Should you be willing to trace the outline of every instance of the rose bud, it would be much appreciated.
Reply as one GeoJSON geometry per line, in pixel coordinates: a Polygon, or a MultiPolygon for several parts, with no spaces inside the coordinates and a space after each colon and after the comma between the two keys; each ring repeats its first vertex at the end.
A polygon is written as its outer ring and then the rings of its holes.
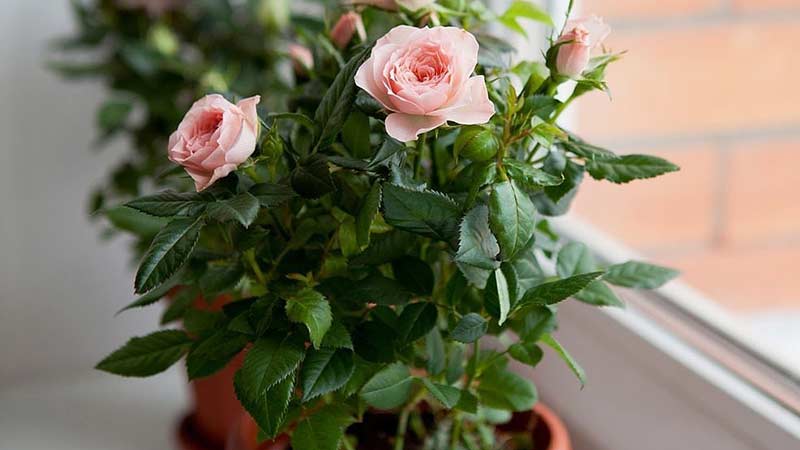
{"type": "Polygon", "coordinates": [[[356,33],[362,41],[366,39],[366,33],[362,19],[358,13],[350,11],[341,16],[331,31],[331,39],[337,48],[344,49],[349,43],[356,33]]]}
{"type": "Polygon", "coordinates": [[[573,79],[578,78],[588,65],[592,50],[603,42],[610,32],[610,27],[599,17],[594,15],[584,18],[570,20],[556,43],[565,43],[559,46],[556,61],[556,69],[559,74],[573,79]]]}
{"type": "Polygon", "coordinates": [[[488,92],[483,76],[471,76],[477,64],[479,44],[472,34],[460,28],[449,27],[418,28],[402,25],[394,28],[378,40],[372,50],[371,55],[360,67],[355,76],[355,84],[367,92],[389,112],[385,122],[386,130],[391,137],[404,142],[415,140],[419,134],[432,130],[450,121],[465,125],[486,123],[494,113],[494,106],[488,97],[488,92]]]}
{"type": "Polygon", "coordinates": [[[292,61],[294,69],[297,74],[307,74],[314,66],[313,54],[307,47],[294,43],[290,43],[288,46],[288,54],[292,61]]]}
{"type": "Polygon", "coordinates": [[[495,136],[491,129],[481,126],[464,126],[460,131],[454,145],[455,154],[462,156],[477,162],[486,161],[494,157],[499,147],[499,142],[495,136]]]}
{"type": "Polygon", "coordinates": [[[261,98],[257,96],[244,99],[234,105],[218,93],[206,96],[194,103],[179,125],[177,130],[170,136],[168,154],[170,160],[184,167],[195,183],[195,187],[198,192],[207,188],[219,179],[223,178],[233,171],[254,152],[259,129],[259,120],[255,109],[261,98]]]}

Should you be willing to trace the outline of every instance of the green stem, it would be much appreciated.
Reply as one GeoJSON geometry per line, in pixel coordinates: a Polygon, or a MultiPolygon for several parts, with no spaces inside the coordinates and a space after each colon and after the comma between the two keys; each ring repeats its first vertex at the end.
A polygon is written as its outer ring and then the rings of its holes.
{"type": "Polygon", "coordinates": [[[417,139],[415,150],[416,150],[416,156],[414,164],[414,174],[415,178],[420,176],[420,169],[422,165],[423,155],[425,143],[427,136],[427,132],[422,134],[422,136],[417,139]]]}
{"type": "Polygon", "coordinates": [[[465,388],[469,389],[472,382],[477,372],[478,361],[479,357],[480,350],[479,346],[479,342],[480,341],[476,340],[473,345],[473,352],[471,356],[471,361],[472,371],[468,373],[467,382],[465,388]]]}
{"type": "Polygon", "coordinates": [[[255,253],[253,249],[248,249],[244,254],[245,258],[251,267],[259,283],[266,286],[266,279],[262,271],[255,258],[255,253]]]}
{"type": "Polygon", "coordinates": [[[345,449],[346,450],[356,450],[347,438],[346,434],[341,441],[343,446],[345,449]]]}
{"type": "Polygon", "coordinates": [[[453,420],[454,420],[453,430],[451,435],[450,446],[450,450],[456,450],[461,437],[462,428],[463,424],[463,418],[460,412],[461,411],[457,411],[453,420]]]}
{"type": "Polygon", "coordinates": [[[412,408],[407,407],[402,410],[399,419],[394,447],[394,450],[403,450],[408,423],[408,419],[412,408]]]}
{"type": "MultiPolygon", "coordinates": [[[[479,341],[475,341],[473,345],[473,352],[470,359],[471,359],[470,365],[472,370],[468,372],[467,381],[465,385],[465,389],[469,390],[476,373],[477,373],[478,360],[480,351],[479,341]]],[[[455,450],[459,441],[460,442],[463,425],[463,418],[459,411],[455,413],[453,430],[451,435],[450,446],[451,450],[455,450]]]]}

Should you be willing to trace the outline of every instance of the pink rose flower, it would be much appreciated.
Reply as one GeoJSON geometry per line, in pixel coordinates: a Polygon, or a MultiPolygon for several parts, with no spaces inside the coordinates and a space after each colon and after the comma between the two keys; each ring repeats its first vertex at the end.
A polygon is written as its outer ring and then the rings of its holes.
{"type": "Polygon", "coordinates": [[[343,50],[349,43],[356,33],[362,41],[366,39],[366,31],[361,16],[357,13],[353,11],[349,11],[341,16],[331,31],[331,39],[335,46],[343,50]]]}
{"type": "Polygon", "coordinates": [[[241,164],[254,152],[259,128],[259,124],[256,107],[260,100],[259,96],[250,97],[233,104],[220,95],[214,94],[206,96],[194,103],[179,125],[177,130],[170,136],[168,154],[170,160],[184,167],[195,183],[196,191],[202,191],[237,168],[241,164]]]}
{"type": "Polygon", "coordinates": [[[177,8],[185,0],[116,0],[117,4],[122,8],[131,9],[145,9],[150,14],[155,16],[160,15],[170,10],[177,8]]]}
{"type": "Polygon", "coordinates": [[[594,15],[583,18],[570,20],[556,43],[565,42],[570,42],[559,47],[556,62],[556,68],[558,73],[573,79],[579,77],[586,68],[590,60],[591,52],[594,48],[601,44],[611,31],[610,27],[599,17],[594,15]]]}
{"type": "Polygon", "coordinates": [[[404,142],[414,140],[420,134],[434,129],[450,121],[462,124],[485,124],[494,113],[494,105],[490,102],[483,76],[471,76],[476,65],[479,46],[474,36],[463,29],[451,27],[418,28],[402,25],[394,28],[376,42],[370,56],[359,69],[355,77],[355,84],[365,90],[390,112],[386,120],[386,131],[391,137],[404,142]]]}
{"type": "Polygon", "coordinates": [[[292,61],[295,72],[302,74],[307,73],[311,68],[312,70],[314,64],[312,52],[306,47],[302,45],[294,43],[290,43],[288,46],[288,54],[292,61]]]}

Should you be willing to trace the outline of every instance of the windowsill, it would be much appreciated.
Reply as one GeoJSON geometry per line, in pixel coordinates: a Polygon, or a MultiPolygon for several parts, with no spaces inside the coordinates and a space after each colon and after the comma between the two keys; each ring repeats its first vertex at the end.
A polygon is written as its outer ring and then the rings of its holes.
{"type": "MultiPolygon", "coordinates": [[[[626,291],[619,293],[630,306],[625,310],[605,309],[601,314],[594,308],[570,302],[560,308],[561,328],[558,333],[560,340],[585,368],[589,379],[583,391],[558,358],[548,357],[534,375],[541,387],[542,395],[564,418],[579,443],[577,447],[622,450],[643,448],[642,441],[649,450],[682,448],[727,449],[773,449],[794,448],[800,439],[800,419],[794,407],[800,388],[791,373],[734,341],[744,342],[745,335],[727,313],[682,283],[673,282],[651,295],[626,291]],[[692,323],[686,317],[710,319],[714,329],[692,323]],[[718,336],[730,336],[720,341],[718,336]]],[[[612,263],[637,257],[607,237],[571,218],[554,221],[564,235],[592,243],[601,260],[612,263]]]]}

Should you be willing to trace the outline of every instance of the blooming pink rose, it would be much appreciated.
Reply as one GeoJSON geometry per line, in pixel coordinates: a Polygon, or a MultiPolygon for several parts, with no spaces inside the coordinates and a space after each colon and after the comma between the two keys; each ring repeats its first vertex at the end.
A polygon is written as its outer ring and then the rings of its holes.
{"type": "Polygon", "coordinates": [[[342,15],[334,26],[331,31],[331,41],[340,49],[345,48],[349,43],[356,33],[362,41],[366,39],[366,31],[361,16],[357,13],[353,11],[349,11],[342,15]]]}
{"type": "Polygon", "coordinates": [[[404,142],[414,140],[420,134],[434,129],[450,121],[462,124],[477,124],[486,123],[494,113],[494,105],[490,102],[483,76],[471,76],[476,65],[479,46],[474,36],[465,30],[453,27],[418,28],[402,25],[394,28],[376,42],[370,56],[359,69],[355,77],[355,83],[378,101],[390,113],[386,120],[386,131],[392,137],[404,142]]]}
{"type": "Polygon", "coordinates": [[[296,73],[306,73],[313,68],[314,62],[312,52],[306,47],[302,45],[294,43],[290,43],[288,46],[288,53],[293,63],[294,69],[296,73]]]}
{"type": "Polygon", "coordinates": [[[120,7],[128,9],[139,9],[141,8],[146,9],[149,14],[154,15],[160,15],[179,6],[185,0],[117,0],[116,2],[120,7]]]}
{"type": "Polygon", "coordinates": [[[570,20],[556,43],[565,42],[570,42],[559,47],[556,62],[556,67],[559,74],[572,78],[578,78],[586,68],[590,60],[591,52],[594,48],[601,44],[611,31],[609,26],[599,17],[594,15],[583,18],[570,20]]]}
{"type": "Polygon", "coordinates": [[[243,99],[234,105],[218,93],[206,96],[194,103],[170,138],[168,151],[170,160],[182,166],[193,179],[198,192],[205,189],[234,170],[254,152],[259,128],[259,124],[256,107],[260,100],[259,96],[243,99]]]}

